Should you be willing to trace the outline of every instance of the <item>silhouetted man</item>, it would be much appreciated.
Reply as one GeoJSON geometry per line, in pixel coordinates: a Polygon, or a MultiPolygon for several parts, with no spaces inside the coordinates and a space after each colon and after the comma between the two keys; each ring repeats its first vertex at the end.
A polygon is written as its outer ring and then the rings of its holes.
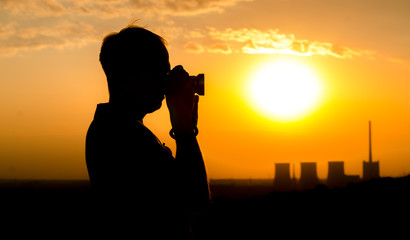
{"type": "Polygon", "coordinates": [[[108,103],[98,104],[94,118],[88,130],[86,141],[86,161],[91,184],[98,194],[95,204],[99,207],[94,214],[98,219],[97,224],[101,224],[101,231],[109,231],[105,228],[115,227],[116,232],[146,236],[145,239],[183,239],[189,235],[190,214],[207,205],[209,200],[208,182],[201,152],[197,140],[197,106],[199,97],[195,95],[192,82],[182,66],[177,66],[170,72],[169,54],[161,37],[143,28],[135,27],[128,27],[117,33],[112,33],[105,38],[101,47],[100,61],[107,78],[110,97],[108,103]],[[157,110],[161,107],[165,94],[172,127],[171,135],[176,141],[177,150],[175,159],[170,152],[143,123],[144,116],[157,110]]]}

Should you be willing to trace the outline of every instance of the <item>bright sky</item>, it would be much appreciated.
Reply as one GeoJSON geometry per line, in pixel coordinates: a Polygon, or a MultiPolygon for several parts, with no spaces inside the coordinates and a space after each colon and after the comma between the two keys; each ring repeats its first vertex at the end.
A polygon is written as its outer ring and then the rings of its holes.
{"type": "MultiPolygon", "coordinates": [[[[167,39],[172,67],[181,63],[191,75],[205,73],[206,95],[199,100],[199,140],[210,178],[274,178],[274,163],[294,163],[298,177],[301,162],[317,162],[319,178],[326,178],[328,161],[344,161],[346,174],[362,175],[362,161],[368,159],[368,120],[373,122],[373,159],[380,161],[381,176],[402,176],[410,173],[410,46],[410,1],[404,0],[149,0],[106,0],[102,1],[80,0],[18,0],[0,0],[0,178],[88,179],[84,156],[85,135],[94,113],[96,104],[109,100],[104,74],[98,60],[101,41],[108,33],[117,31],[134,21],[167,39]],[[306,109],[304,114],[288,119],[273,116],[262,109],[250,92],[251,86],[263,65],[293,61],[310,72],[320,89],[315,103],[306,109]]],[[[158,137],[175,151],[175,145],[168,135],[170,125],[167,110],[164,103],[163,108],[145,119],[146,123],[158,137]]],[[[291,73],[275,74],[267,78],[284,82],[291,73]]],[[[268,85],[259,95],[277,95],[272,86],[268,85]]],[[[282,100],[266,99],[273,105],[282,100]]],[[[313,91],[308,85],[305,92],[313,91]]],[[[298,67],[293,72],[301,72],[298,67]]]]}

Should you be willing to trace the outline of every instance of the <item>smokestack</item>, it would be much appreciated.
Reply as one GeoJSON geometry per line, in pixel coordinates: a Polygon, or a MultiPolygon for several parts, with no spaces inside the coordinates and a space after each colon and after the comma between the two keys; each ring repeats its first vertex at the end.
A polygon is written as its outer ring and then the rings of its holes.
{"type": "Polygon", "coordinates": [[[371,121],[369,121],[369,162],[367,162],[363,161],[363,179],[365,180],[369,180],[373,178],[378,178],[380,177],[379,168],[379,162],[373,162],[372,160],[372,156],[371,137],[371,121]]]}
{"type": "Polygon", "coordinates": [[[371,121],[369,121],[369,162],[372,163],[372,153],[371,138],[371,121]]]}

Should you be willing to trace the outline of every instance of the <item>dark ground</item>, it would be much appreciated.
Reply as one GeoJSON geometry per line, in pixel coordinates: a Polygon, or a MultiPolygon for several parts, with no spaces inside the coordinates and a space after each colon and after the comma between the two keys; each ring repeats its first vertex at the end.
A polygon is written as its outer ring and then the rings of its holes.
{"type": "MultiPolygon", "coordinates": [[[[409,184],[410,176],[398,178],[383,178],[352,184],[344,188],[330,189],[321,184],[314,189],[309,191],[272,192],[270,180],[211,180],[212,204],[206,212],[195,216],[193,228],[195,239],[277,239],[306,237],[323,238],[360,238],[369,239],[374,237],[392,239],[409,239],[410,231],[409,184]]],[[[93,219],[92,207],[95,200],[92,195],[88,181],[48,181],[0,180],[0,207],[1,233],[10,232],[14,238],[39,236],[60,239],[64,236],[76,236],[82,240],[93,219]]]]}

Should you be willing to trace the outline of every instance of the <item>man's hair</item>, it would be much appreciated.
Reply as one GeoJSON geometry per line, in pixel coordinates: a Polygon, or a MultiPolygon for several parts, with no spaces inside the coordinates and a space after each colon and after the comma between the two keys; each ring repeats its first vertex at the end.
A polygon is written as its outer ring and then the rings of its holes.
{"type": "Polygon", "coordinates": [[[106,36],[103,41],[99,57],[102,67],[107,77],[108,85],[110,92],[119,81],[123,80],[123,76],[137,72],[150,71],[148,70],[154,66],[151,66],[164,58],[168,58],[168,53],[165,46],[166,42],[162,37],[144,28],[135,26],[129,26],[116,33],[112,33],[106,36]]]}

